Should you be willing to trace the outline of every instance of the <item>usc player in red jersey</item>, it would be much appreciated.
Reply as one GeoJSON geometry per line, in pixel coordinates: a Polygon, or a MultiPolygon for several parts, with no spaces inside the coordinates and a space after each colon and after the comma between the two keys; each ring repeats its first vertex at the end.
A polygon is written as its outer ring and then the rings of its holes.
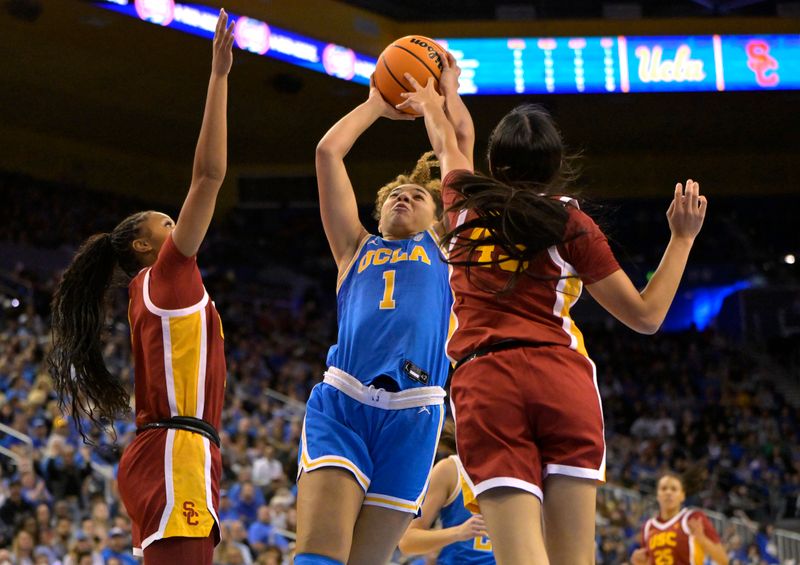
{"type": "Polygon", "coordinates": [[[604,423],[595,367],[570,312],[584,287],[612,315],[637,332],[652,334],[660,327],[678,288],[691,249],[704,221],[707,203],[696,182],[677,183],[667,215],[671,236],[660,264],[645,289],[640,292],[618,264],[602,231],[572,198],[563,196],[573,176],[559,131],[550,115],[540,105],[519,105],[500,120],[488,140],[489,175],[474,174],[471,155],[463,154],[432,80],[424,87],[406,74],[414,89],[399,108],[410,107],[424,116],[429,138],[441,165],[443,195],[449,232],[442,238],[449,247],[456,327],[448,344],[448,355],[455,364],[450,391],[459,457],[463,465],[465,505],[484,516],[498,565],[589,565],[594,563],[595,541],[596,486],[605,480],[604,423]]]}
{"type": "Polygon", "coordinates": [[[129,317],[135,374],[135,404],[137,435],[121,457],[118,478],[120,494],[133,523],[134,553],[143,554],[145,565],[172,565],[179,563],[211,565],[214,547],[219,539],[217,509],[221,468],[218,429],[220,422],[226,375],[222,329],[219,314],[204,287],[195,257],[208,229],[227,167],[227,79],[232,63],[233,23],[228,27],[228,16],[222,9],[217,22],[205,111],[196,149],[191,184],[177,222],[161,212],[145,211],[128,216],[109,233],[96,234],[83,243],[64,274],[53,298],[53,344],[49,365],[62,408],[68,408],[85,438],[82,418],[102,428],[129,410],[129,396],[122,381],[108,370],[102,357],[106,293],[118,268],[129,277],[129,317]]]}
{"type": "Polygon", "coordinates": [[[686,497],[683,481],[678,475],[666,473],[659,479],[657,488],[658,514],[646,521],[642,528],[641,537],[641,547],[632,554],[632,565],[702,565],[709,556],[715,564],[724,565],[728,563],[727,554],[714,527],[706,515],[699,509],[681,507],[686,497]]]}

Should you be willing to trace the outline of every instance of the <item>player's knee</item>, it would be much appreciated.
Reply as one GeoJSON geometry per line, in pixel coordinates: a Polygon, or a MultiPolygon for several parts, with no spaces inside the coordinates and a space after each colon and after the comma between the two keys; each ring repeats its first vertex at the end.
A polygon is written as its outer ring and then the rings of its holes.
{"type": "Polygon", "coordinates": [[[344,533],[337,535],[329,531],[313,530],[307,536],[298,536],[296,543],[297,556],[306,555],[310,556],[315,559],[327,559],[328,561],[323,560],[299,561],[295,558],[295,564],[315,564],[342,563],[346,562],[350,551],[350,541],[344,533]]]}

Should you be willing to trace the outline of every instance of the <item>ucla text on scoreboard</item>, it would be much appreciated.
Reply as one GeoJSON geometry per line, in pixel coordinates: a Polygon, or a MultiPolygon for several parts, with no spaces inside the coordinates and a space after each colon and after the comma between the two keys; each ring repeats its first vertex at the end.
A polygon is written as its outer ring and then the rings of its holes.
{"type": "Polygon", "coordinates": [[[644,36],[475,39],[450,39],[442,41],[460,62],[463,70],[461,88],[465,93],[484,94],[659,92],[800,89],[800,35],[701,35],[697,36],[644,36]]]}
{"type": "MultiPolygon", "coordinates": [[[[454,38],[437,40],[453,53],[462,69],[460,93],[480,95],[527,94],[675,92],[740,90],[800,90],[800,34],[786,35],[766,34],[759,35],[626,36],[523,38],[454,38]]],[[[280,60],[341,79],[366,84],[376,65],[375,58],[356,52],[351,48],[298,34],[243,15],[230,14],[237,22],[234,44],[241,49],[280,60]]],[[[148,22],[208,38],[213,38],[217,15],[216,10],[207,6],[179,3],[174,0],[96,0],[97,5],[148,22]]]]}

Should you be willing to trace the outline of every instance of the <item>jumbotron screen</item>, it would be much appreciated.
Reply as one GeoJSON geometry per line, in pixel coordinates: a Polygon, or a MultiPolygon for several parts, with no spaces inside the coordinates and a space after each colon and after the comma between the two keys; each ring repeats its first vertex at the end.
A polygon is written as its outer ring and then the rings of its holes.
{"type": "MultiPolygon", "coordinates": [[[[479,95],[681,92],[742,90],[759,91],[800,89],[800,34],[784,35],[748,35],[541,37],[491,38],[436,38],[453,53],[462,69],[460,93],[479,95]]],[[[230,14],[237,23],[235,42],[238,48],[349,81],[367,84],[377,60],[345,46],[302,35],[244,15],[230,14]]],[[[212,39],[218,11],[208,6],[178,3],[172,0],[96,0],[97,5],[144,21],[212,39]]]]}

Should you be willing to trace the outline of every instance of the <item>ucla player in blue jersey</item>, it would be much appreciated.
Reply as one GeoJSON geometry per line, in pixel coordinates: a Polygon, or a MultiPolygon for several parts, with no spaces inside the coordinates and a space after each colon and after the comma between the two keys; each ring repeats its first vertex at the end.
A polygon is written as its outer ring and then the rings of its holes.
{"type": "Polygon", "coordinates": [[[487,536],[486,527],[482,516],[472,513],[465,508],[461,487],[460,466],[457,459],[453,424],[452,420],[448,420],[444,427],[439,445],[439,453],[449,454],[434,466],[426,496],[422,506],[422,515],[412,521],[399,543],[400,550],[406,555],[427,555],[438,551],[436,565],[496,565],[491,545],[487,536]],[[438,516],[441,520],[441,529],[432,529],[438,516]]]}
{"type": "MultiPolygon", "coordinates": [[[[317,147],[316,166],[323,226],[338,268],[338,341],[329,351],[324,381],[314,388],[308,402],[299,454],[298,523],[295,565],[326,564],[377,565],[387,563],[406,527],[419,511],[425,493],[444,416],[444,387],[449,363],[445,351],[451,315],[452,298],[446,265],[442,259],[435,230],[442,212],[439,179],[431,179],[429,157],[425,156],[411,175],[401,175],[379,191],[376,206],[380,235],[369,234],[359,219],[356,199],[343,159],[360,135],[381,117],[398,120],[414,119],[388,105],[373,86],[367,100],[350,112],[328,131],[317,147]]],[[[442,78],[442,88],[448,92],[450,116],[464,146],[471,150],[474,137],[471,120],[457,93],[457,73],[442,78]]]]}

